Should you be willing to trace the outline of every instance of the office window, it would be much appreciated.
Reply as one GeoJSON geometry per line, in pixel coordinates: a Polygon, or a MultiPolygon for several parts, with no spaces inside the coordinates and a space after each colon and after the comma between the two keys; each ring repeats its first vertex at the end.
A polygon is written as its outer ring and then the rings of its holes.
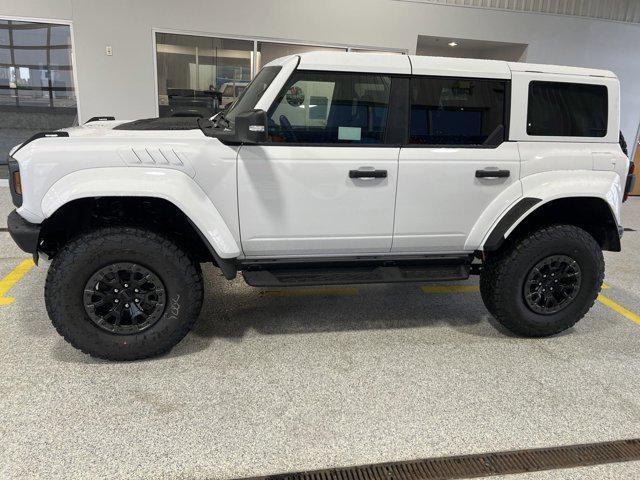
{"type": "Polygon", "coordinates": [[[270,138],[272,142],[350,144],[379,144],[384,142],[384,137],[390,92],[391,78],[385,75],[329,72],[307,72],[299,71],[294,74],[276,100],[268,113],[270,138]]]}
{"type": "Polygon", "coordinates": [[[160,116],[187,116],[208,118],[223,108],[230,106],[240,95],[252,78],[253,41],[161,33],[156,33],[157,70],[158,84],[158,99],[160,116]]]}
{"type": "MultiPolygon", "coordinates": [[[[0,162],[4,162],[9,151],[12,147],[38,132],[70,127],[77,123],[77,104],[74,86],[71,41],[71,28],[67,25],[58,25],[36,22],[26,22],[0,19],[0,162]]],[[[2,169],[2,176],[6,175],[6,170],[2,169]]]]}
{"type": "Polygon", "coordinates": [[[536,136],[605,137],[607,132],[608,112],[608,92],[606,86],[598,85],[557,82],[532,81],[529,86],[527,122],[527,135],[536,136]]]}
{"type": "Polygon", "coordinates": [[[415,77],[411,81],[411,111],[409,144],[455,146],[497,146],[504,140],[505,97],[506,82],[501,80],[493,80],[462,78],[415,77]]]}

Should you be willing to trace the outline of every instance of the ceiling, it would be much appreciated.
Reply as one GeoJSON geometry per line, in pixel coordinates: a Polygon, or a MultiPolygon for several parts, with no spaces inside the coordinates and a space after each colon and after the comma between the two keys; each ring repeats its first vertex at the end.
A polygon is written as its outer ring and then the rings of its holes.
{"type": "Polygon", "coordinates": [[[640,24],[640,0],[635,0],[396,0],[400,1],[407,1],[466,7],[483,8],[524,12],[588,17],[605,20],[640,24]]]}
{"type": "Polygon", "coordinates": [[[511,61],[526,61],[527,44],[509,43],[502,42],[474,40],[450,37],[439,37],[419,35],[417,40],[416,51],[416,55],[444,56],[448,57],[467,58],[489,59],[511,61]],[[450,42],[455,42],[455,47],[449,46],[450,42]]]}

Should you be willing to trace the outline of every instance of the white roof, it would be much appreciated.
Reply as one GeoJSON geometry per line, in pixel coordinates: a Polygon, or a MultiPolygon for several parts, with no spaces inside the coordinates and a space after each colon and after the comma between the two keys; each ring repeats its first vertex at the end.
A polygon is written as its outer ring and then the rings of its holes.
{"type": "Polygon", "coordinates": [[[535,64],[514,62],[509,62],[508,64],[511,71],[526,72],[535,72],[555,74],[604,77],[617,78],[617,77],[613,72],[606,70],[554,65],[535,64]]]}
{"type": "Polygon", "coordinates": [[[370,53],[350,52],[339,52],[318,51],[314,52],[301,53],[298,69],[305,70],[340,71],[363,72],[398,74],[411,74],[411,68],[408,56],[399,54],[370,53]]]}
{"type": "Polygon", "coordinates": [[[507,63],[503,61],[475,59],[445,57],[423,56],[412,56],[410,58],[412,66],[412,73],[415,75],[436,75],[449,76],[502,78],[507,79],[511,78],[511,72],[507,63]]]}
{"type": "MultiPolygon", "coordinates": [[[[612,71],[567,66],[547,65],[477,59],[375,53],[318,51],[303,53],[297,55],[300,59],[298,69],[307,70],[342,71],[400,74],[431,75],[498,78],[511,78],[511,72],[538,72],[542,73],[617,78],[612,71]]],[[[281,65],[292,56],[272,61],[271,65],[281,65]]]]}

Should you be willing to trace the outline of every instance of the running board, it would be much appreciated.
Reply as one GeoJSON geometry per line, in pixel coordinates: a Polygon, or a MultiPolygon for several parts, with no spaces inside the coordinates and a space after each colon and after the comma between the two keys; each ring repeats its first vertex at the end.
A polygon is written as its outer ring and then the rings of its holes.
{"type": "Polygon", "coordinates": [[[457,264],[455,265],[401,266],[336,266],[328,268],[301,268],[300,266],[291,268],[280,268],[243,271],[243,276],[247,284],[257,287],[304,286],[385,283],[446,281],[468,279],[470,272],[469,264],[457,264]]]}

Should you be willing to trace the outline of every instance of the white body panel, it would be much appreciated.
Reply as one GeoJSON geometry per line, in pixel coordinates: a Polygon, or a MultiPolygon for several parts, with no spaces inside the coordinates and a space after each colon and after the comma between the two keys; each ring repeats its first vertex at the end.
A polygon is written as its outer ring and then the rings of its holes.
{"type": "Polygon", "coordinates": [[[106,129],[123,122],[104,122],[100,124],[70,129],[70,137],[39,139],[27,145],[15,155],[19,161],[24,191],[23,204],[18,210],[19,214],[31,223],[41,223],[65,203],[79,198],[101,196],[146,196],[162,198],[170,201],[183,210],[210,240],[211,244],[222,258],[238,257],[240,250],[236,189],[236,159],[238,147],[229,147],[217,140],[205,136],[198,130],[176,131],[120,131],[106,129]]]}
{"type": "Polygon", "coordinates": [[[477,249],[478,245],[469,245],[467,239],[477,220],[487,208],[495,202],[505,207],[514,202],[521,196],[521,189],[517,187],[519,178],[520,162],[517,143],[506,142],[494,149],[484,148],[431,148],[425,147],[403,148],[400,154],[398,188],[393,246],[393,251],[406,253],[459,252],[477,249]],[[509,178],[475,178],[475,171],[484,169],[510,170],[509,178]],[[501,195],[508,190],[508,195],[501,195]]]}
{"type": "Polygon", "coordinates": [[[195,224],[222,258],[234,258],[240,255],[240,250],[225,221],[204,191],[183,173],[167,169],[142,168],[134,170],[122,167],[80,170],[63,177],[49,189],[42,202],[44,216],[49,217],[64,204],[77,199],[95,196],[123,196],[134,197],[138,196],[162,198],[172,203],[186,214],[195,224]]]}
{"type": "Polygon", "coordinates": [[[229,146],[196,130],[176,131],[112,130],[122,122],[97,122],[68,130],[70,137],[38,139],[13,154],[20,165],[24,202],[17,212],[30,223],[42,223],[65,203],[84,197],[115,196],[148,196],[166,199],[182,210],[200,229],[221,258],[258,257],[262,258],[467,253],[480,249],[496,224],[522,196],[542,199],[533,209],[562,197],[597,197],[607,202],[620,226],[620,206],[629,162],[618,147],[619,117],[619,83],[609,71],[493,61],[358,53],[314,52],[277,59],[268,65],[282,67],[279,74],[256,103],[255,109],[268,110],[295,69],[498,79],[511,80],[509,139],[496,148],[447,148],[356,145],[344,146],[259,145],[229,146]],[[599,138],[545,137],[526,135],[528,88],[532,80],[597,84],[607,86],[609,105],[607,136],[599,138]],[[372,169],[387,170],[386,179],[349,179],[349,170],[372,169]],[[510,170],[507,179],[477,179],[474,171],[486,169],[510,170]]]}
{"type": "Polygon", "coordinates": [[[391,249],[399,148],[355,147],[334,147],[242,146],[238,159],[238,192],[242,245],[246,256],[290,256],[388,253],[391,249]],[[381,179],[349,179],[349,170],[372,169],[387,170],[388,177],[381,179]]]}

